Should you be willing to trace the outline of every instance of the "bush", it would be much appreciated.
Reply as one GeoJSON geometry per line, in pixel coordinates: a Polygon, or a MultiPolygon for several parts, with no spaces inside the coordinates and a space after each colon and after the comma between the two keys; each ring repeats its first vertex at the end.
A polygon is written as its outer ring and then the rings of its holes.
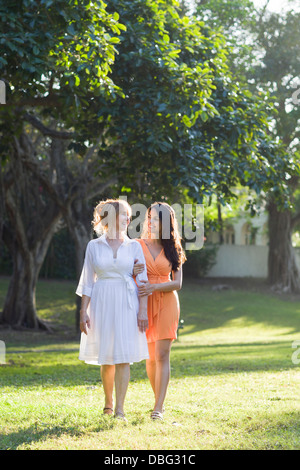
{"type": "Polygon", "coordinates": [[[184,275],[188,277],[192,277],[201,278],[205,276],[210,269],[216,262],[216,258],[218,247],[217,245],[204,245],[202,249],[196,250],[186,251],[187,260],[184,265],[184,275]]]}

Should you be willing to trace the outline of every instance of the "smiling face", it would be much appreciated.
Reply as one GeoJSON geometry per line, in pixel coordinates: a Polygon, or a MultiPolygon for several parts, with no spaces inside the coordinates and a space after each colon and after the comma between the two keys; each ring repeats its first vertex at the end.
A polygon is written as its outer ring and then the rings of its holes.
{"type": "Polygon", "coordinates": [[[116,230],[120,232],[125,232],[130,221],[130,218],[127,211],[126,207],[125,207],[121,204],[120,203],[119,210],[119,214],[116,218],[116,230]]]}
{"type": "Polygon", "coordinates": [[[155,239],[159,239],[160,237],[160,221],[159,216],[156,210],[152,208],[149,212],[148,217],[148,229],[150,236],[150,238],[155,239]]]}
{"type": "Polygon", "coordinates": [[[118,234],[125,233],[130,222],[131,213],[131,209],[129,205],[125,203],[113,200],[107,202],[101,203],[97,206],[95,210],[94,221],[94,226],[99,223],[101,225],[102,231],[106,232],[110,238],[115,238],[118,234]],[[99,209],[99,213],[97,212],[99,209]]]}

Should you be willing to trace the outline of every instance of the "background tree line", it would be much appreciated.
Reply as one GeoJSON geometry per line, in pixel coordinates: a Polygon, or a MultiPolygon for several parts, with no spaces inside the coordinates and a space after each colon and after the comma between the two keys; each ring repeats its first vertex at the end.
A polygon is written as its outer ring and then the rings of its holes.
{"type": "MultiPolygon", "coordinates": [[[[269,15],[268,10],[256,11],[251,2],[218,1],[200,2],[192,14],[187,15],[185,2],[141,0],[111,0],[106,6],[102,1],[20,0],[9,3],[0,0],[1,43],[0,74],[7,86],[7,104],[0,109],[1,202],[0,211],[1,238],[12,260],[12,275],[0,320],[15,327],[46,328],[37,315],[35,304],[35,287],[51,243],[64,228],[74,247],[74,267],[77,278],[81,270],[86,244],[92,236],[91,225],[92,209],[98,199],[125,194],[130,203],[139,202],[147,205],[158,199],[173,203],[195,202],[208,204],[212,195],[217,195],[220,206],[234,199],[233,186],[241,184],[258,194],[256,200],[249,199],[249,208],[254,213],[263,194],[268,199],[270,208],[270,226],[283,217],[280,227],[281,240],[273,252],[272,276],[278,267],[277,279],[270,277],[271,282],[282,282],[290,289],[297,289],[299,285],[290,239],[292,222],[296,205],[293,191],[299,180],[298,143],[285,141],[282,128],[288,110],[279,108],[276,87],[270,86],[266,63],[275,72],[273,53],[285,44],[284,58],[291,41],[299,41],[299,13],[289,12],[284,19],[269,15]],[[253,43],[246,44],[242,35],[250,32],[253,43]],[[274,256],[280,245],[281,256],[274,256]],[[282,266],[287,267],[282,279],[282,266]],[[287,216],[291,222],[286,229],[287,216]]],[[[297,140],[299,109],[294,109],[289,121],[297,140]]],[[[293,58],[283,76],[298,72],[299,59],[293,58]]],[[[282,89],[288,99],[289,88],[282,89]]]]}

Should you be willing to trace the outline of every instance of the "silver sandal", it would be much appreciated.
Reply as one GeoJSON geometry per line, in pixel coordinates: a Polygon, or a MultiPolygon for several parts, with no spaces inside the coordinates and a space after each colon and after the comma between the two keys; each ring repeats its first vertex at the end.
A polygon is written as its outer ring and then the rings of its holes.
{"type": "Polygon", "coordinates": [[[114,416],[116,418],[121,420],[125,422],[127,422],[127,420],[124,414],[125,413],[120,412],[116,412],[114,416]]]}
{"type": "Polygon", "coordinates": [[[154,420],[163,420],[163,413],[162,413],[158,411],[152,411],[151,415],[151,419],[154,420]]]}

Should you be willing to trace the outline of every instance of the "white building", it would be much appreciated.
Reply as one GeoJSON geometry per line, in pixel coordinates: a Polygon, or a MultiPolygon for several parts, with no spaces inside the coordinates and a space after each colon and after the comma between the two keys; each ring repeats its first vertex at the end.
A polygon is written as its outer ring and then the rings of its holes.
{"type": "MultiPolygon", "coordinates": [[[[213,232],[206,235],[207,239],[205,243],[209,245],[210,243],[219,245],[215,265],[207,272],[207,277],[250,277],[267,278],[268,272],[268,212],[263,212],[259,216],[252,218],[246,215],[230,219],[230,223],[224,222],[223,239],[223,244],[219,244],[219,233],[213,232]]],[[[295,246],[296,260],[300,270],[300,248],[295,246]]]]}

